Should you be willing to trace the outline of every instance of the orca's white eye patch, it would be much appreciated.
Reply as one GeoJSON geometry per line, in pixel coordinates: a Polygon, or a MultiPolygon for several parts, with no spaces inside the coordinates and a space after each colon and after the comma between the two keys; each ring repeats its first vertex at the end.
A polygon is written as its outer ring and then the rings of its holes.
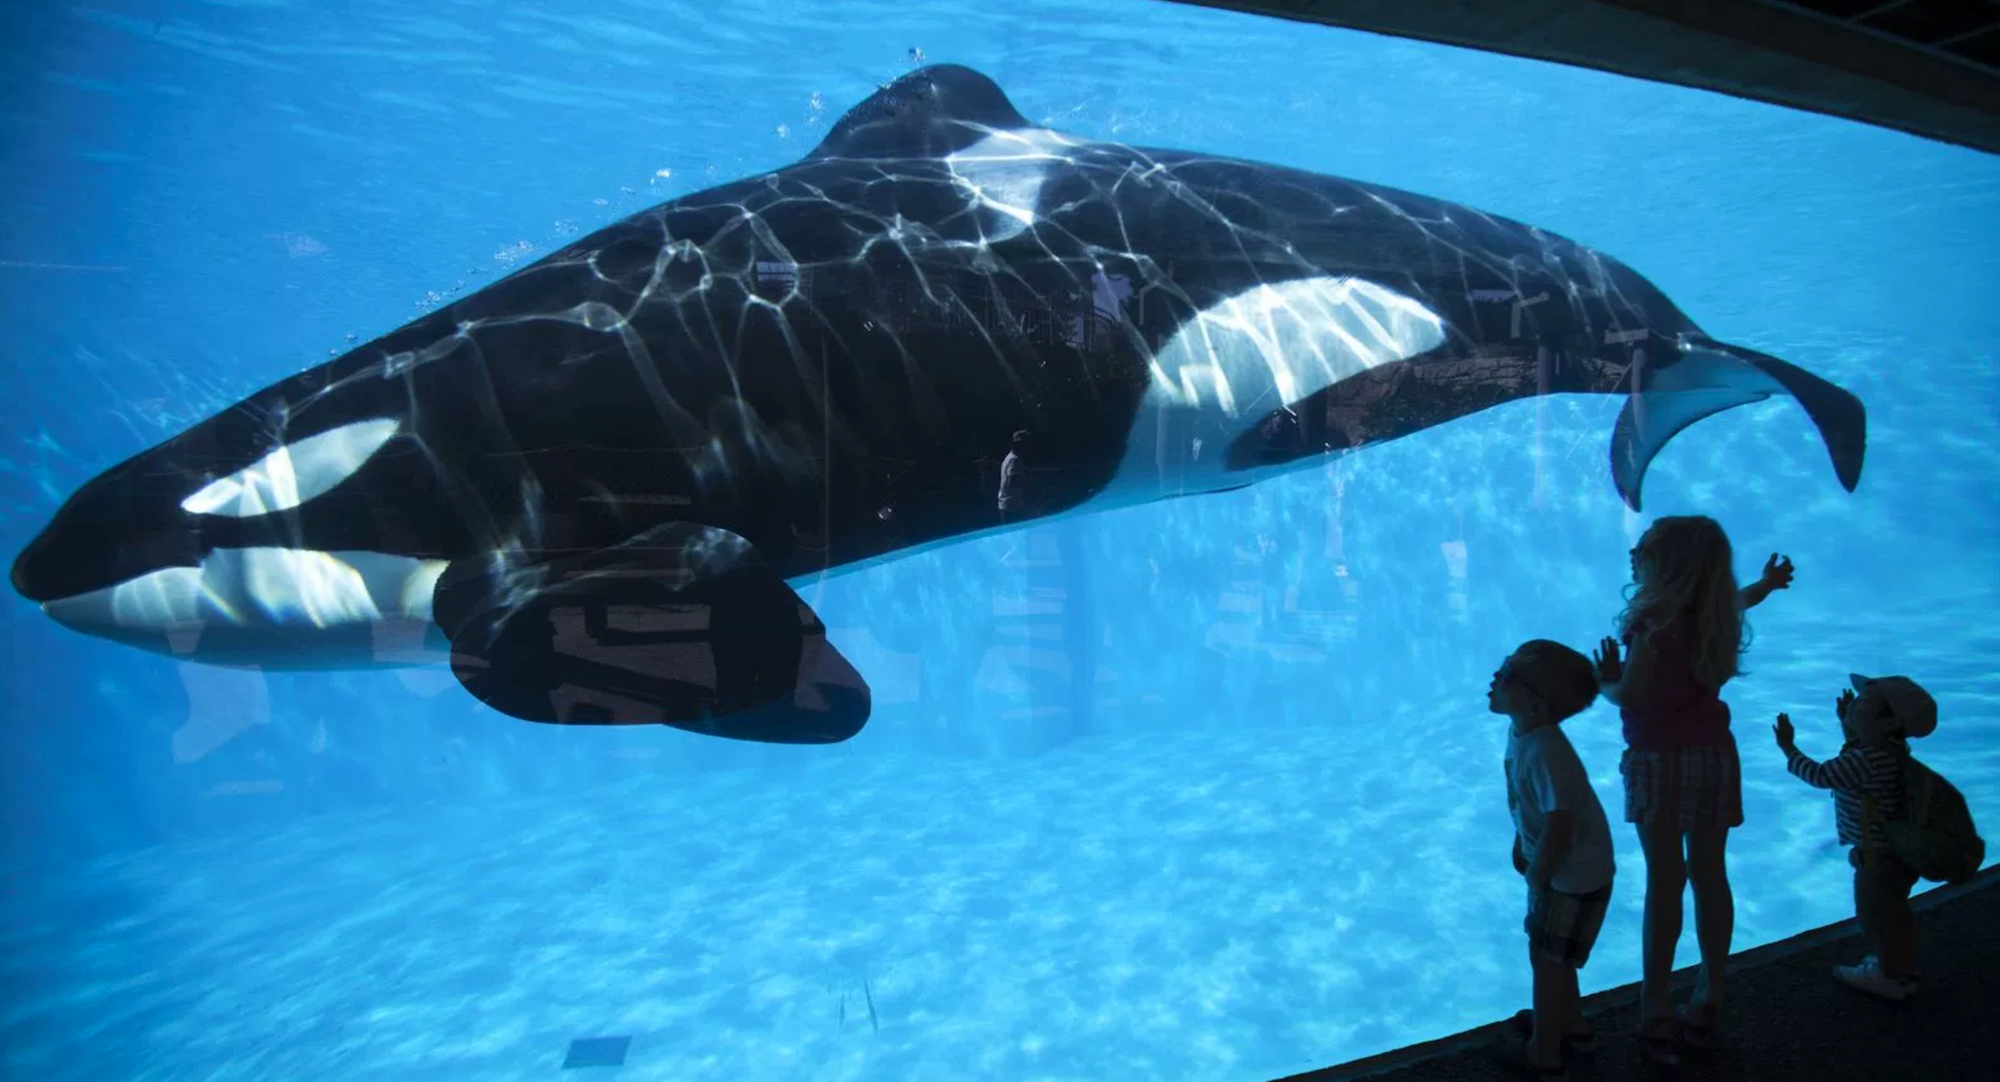
{"type": "Polygon", "coordinates": [[[279,447],[244,469],[210,483],[181,502],[181,508],[189,513],[247,518],[293,509],[327,492],[357,471],[373,454],[400,430],[397,420],[379,419],[352,423],[279,447]]]}

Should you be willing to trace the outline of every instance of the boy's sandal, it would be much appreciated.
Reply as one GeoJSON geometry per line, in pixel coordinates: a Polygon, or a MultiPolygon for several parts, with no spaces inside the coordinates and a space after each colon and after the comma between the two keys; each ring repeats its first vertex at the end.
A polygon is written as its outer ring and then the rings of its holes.
{"type": "Polygon", "coordinates": [[[1550,1068],[1539,1066],[1532,1061],[1528,1041],[1519,1042],[1503,1041],[1495,1050],[1500,1065],[1514,1075],[1539,1082],[1568,1082],[1570,1077],[1566,1063],[1550,1068]]]}
{"type": "MultiPolygon", "coordinates": [[[[1587,1029],[1580,1033],[1566,1031],[1562,1036],[1562,1045],[1567,1051],[1579,1053],[1594,1051],[1598,1039],[1594,1029],[1587,1029]]],[[[1510,1020],[1513,1030],[1524,1038],[1531,1038],[1534,1026],[1533,1013],[1532,1009],[1523,1009],[1515,1014],[1510,1020]]]]}
{"type": "Polygon", "coordinates": [[[1678,1015],[1683,1040],[1691,1047],[1702,1050],[1709,1050],[1716,1047],[1719,1014],[1712,1003],[1690,1003],[1680,1009],[1678,1015]]]}
{"type": "Polygon", "coordinates": [[[1653,1063],[1666,1066],[1679,1066],[1680,1059],[1673,1017],[1662,1017],[1643,1022],[1635,1033],[1642,1054],[1653,1063]]]}

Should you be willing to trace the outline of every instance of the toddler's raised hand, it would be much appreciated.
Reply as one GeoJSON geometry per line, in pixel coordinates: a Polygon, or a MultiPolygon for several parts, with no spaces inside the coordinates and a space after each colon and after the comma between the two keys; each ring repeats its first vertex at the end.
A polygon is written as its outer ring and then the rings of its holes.
{"type": "Polygon", "coordinates": [[[1836,702],[1836,715],[1837,719],[1844,721],[1845,715],[1848,709],[1855,700],[1856,696],[1853,690],[1849,688],[1844,690],[1836,702]]]}
{"type": "Polygon", "coordinates": [[[1794,726],[1786,713],[1779,713],[1773,728],[1777,744],[1780,749],[1788,751],[1792,748],[1795,737],[1794,726]]]}

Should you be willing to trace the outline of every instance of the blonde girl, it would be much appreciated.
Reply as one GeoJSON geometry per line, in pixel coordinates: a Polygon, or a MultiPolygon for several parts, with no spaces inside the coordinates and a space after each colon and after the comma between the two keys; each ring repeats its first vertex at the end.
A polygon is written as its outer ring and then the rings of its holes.
{"type": "Polygon", "coordinates": [[[1790,559],[1772,555],[1759,582],[1738,590],[1730,542],[1719,523],[1702,515],[1657,519],[1630,552],[1634,585],[1616,623],[1618,637],[1604,639],[1595,658],[1603,694],[1620,707],[1627,748],[1621,759],[1626,821],[1635,823],[1646,861],[1640,1037],[1649,1057],[1668,1064],[1678,1060],[1669,984],[1674,952],[1683,927],[1682,899],[1685,886],[1693,885],[1696,929],[1702,964],[1689,1009],[1681,1016],[1680,1037],[1693,1046],[1712,1046],[1723,1000],[1723,979],[1733,931],[1733,897],[1724,862],[1728,831],[1743,822],[1739,757],[1721,687],[1740,672],[1740,657],[1748,642],[1742,612],[1791,582],[1790,559]]]}

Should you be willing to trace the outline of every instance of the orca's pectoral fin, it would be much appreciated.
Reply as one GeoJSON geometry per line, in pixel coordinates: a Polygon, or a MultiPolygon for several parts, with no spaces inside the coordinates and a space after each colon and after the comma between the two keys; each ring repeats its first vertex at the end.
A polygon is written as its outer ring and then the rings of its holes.
{"type": "Polygon", "coordinates": [[[1841,387],[1775,357],[1708,339],[1698,339],[1672,366],[1660,369],[1629,397],[1615,424],[1611,447],[1611,467],[1617,491],[1631,509],[1639,511],[1641,485],[1650,462],[1673,437],[1697,421],[1728,409],[1786,393],[1801,403],[1820,432],[1842,486],[1852,492],[1858,484],[1866,445],[1866,413],[1860,399],[1841,387]]]}
{"type": "Polygon", "coordinates": [[[435,618],[452,641],[452,671],[471,693],[497,710],[523,720],[557,724],[664,724],[709,735],[772,743],[834,743],[855,735],[871,713],[871,693],[862,677],[828,640],[820,619],[744,540],[726,531],[692,524],[669,524],[599,552],[510,569],[491,559],[458,561],[440,578],[434,601],[435,618]]]}

